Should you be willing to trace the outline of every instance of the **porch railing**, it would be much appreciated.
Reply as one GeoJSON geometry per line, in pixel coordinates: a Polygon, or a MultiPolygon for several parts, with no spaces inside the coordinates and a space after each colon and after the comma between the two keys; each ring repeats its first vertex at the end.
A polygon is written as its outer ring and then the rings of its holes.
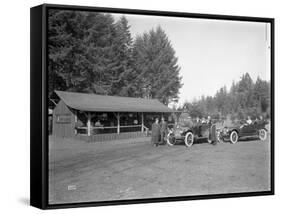
{"type": "MultiPolygon", "coordinates": [[[[95,127],[95,126],[90,128],[90,134],[93,135],[111,133],[118,133],[118,126],[101,126],[95,127]]],[[[120,125],[119,127],[119,131],[120,133],[127,132],[145,132],[147,136],[149,129],[143,125],[120,125]]],[[[88,135],[88,127],[84,126],[80,126],[82,127],[76,127],[76,134],[87,135],[88,135]]]]}

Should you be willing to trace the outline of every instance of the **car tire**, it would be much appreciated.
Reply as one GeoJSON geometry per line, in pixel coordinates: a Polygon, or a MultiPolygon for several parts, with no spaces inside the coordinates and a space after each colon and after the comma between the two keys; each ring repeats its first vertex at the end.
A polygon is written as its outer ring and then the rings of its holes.
{"type": "Polygon", "coordinates": [[[238,141],[238,137],[239,139],[237,131],[232,131],[230,134],[230,141],[232,144],[236,144],[238,141]]]}
{"type": "Polygon", "coordinates": [[[194,136],[192,132],[187,132],[185,136],[184,143],[185,141],[185,144],[187,147],[191,147],[193,144],[194,140],[194,136]]]}
{"type": "Polygon", "coordinates": [[[173,133],[171,132],[169,132],[167,136],[167,144],[170,146],[176,145],[175,144],[176,141],[175,140],[173,141],[172,142],[170,138],[173,133]]]}
{"type": "Polygon", "coordinates": [[[263,141],[266,140],[267,136],[267,131],[265,129],[261,129],[260,131],[259,129],[259,139],[263,141]]]}

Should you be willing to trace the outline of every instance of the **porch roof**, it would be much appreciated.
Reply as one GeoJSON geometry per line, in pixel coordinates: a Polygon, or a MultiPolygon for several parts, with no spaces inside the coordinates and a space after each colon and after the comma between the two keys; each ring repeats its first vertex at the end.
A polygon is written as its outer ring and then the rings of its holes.
{"type": "Polygon", "coordinates": [[[176,111],[169,108],[160,102],[156,99],[133,98],[129,97],[112,96],[92,94],[72,92],[60,91],[54,91],[64,103],[68,106],[74,109],[82,111],[95,112],[148,112],[171,113],[176,111]]]}

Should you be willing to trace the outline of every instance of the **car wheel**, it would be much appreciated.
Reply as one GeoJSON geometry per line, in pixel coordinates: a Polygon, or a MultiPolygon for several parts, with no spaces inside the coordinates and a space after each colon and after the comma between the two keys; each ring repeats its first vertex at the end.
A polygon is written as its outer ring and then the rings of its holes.
{"type": "Polygon", "coordinates": [[[167,139],[167,143],[170,147],[171,146],[175,145],[175,141],[176,142],[174,134],[171,132],[169,134],[168,132],[167,139]]]}
{"type": "Polygon", "coordinates": [[[187,147],[191,147],[194,141],[194,136],[191,132],[187,132],[185,136],[185,144],[187,147]]]}
{"type": "Polygon", "coordinates": [[[238,142],[238,135],[237,131],[232,131],[230,135],[230,141],[233,145],[234,144],[238,142]]]}
{"type": "Polygon", "coordinates": [[[260,131],[259,129],[259,139],[263,141],[266,140],[267,136],[267,133],[265,129],[261,129],[260,131]]]}

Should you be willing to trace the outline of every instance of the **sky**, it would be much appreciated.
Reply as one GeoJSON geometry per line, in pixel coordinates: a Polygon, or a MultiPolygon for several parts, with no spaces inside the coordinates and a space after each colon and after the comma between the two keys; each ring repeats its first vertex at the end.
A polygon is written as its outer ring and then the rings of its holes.
{"type": "MultiPolygon", "coordinates": [[[[160,25],[169,38],[178,58],[178,64],[181,68],[180,73],[183,85],[179,94],[179,106],[186,101],[190,102],[198,98],[202,95],[209,95],[213,96],[219,88],[225,86],[229,89],[233,81],[239,81],[242,75],[248,72],[254,81],[259,77],[265,80],[270,80],[270,47],[269,24],[264,23],[216,20],[205,19],[183,18],[136,15],[129,15],[124,14],[128,20],[133,38],[137,35],[146,32],[160,25]]],[[[116,19],[122,15],[114,14],[116,19]]]]}

